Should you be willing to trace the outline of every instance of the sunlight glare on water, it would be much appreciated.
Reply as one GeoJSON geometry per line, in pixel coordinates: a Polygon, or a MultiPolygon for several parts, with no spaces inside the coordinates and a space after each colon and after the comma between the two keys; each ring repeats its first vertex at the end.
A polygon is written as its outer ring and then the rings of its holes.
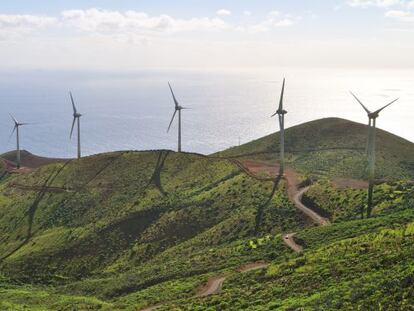
{"type": "Polygon", "coordinates": [[[399,101],[381,113],[377,123],[379,127],[414,142],[414,70],[407,70],[291,69],[279,69],[251,71],[151,71],[128,73],[92,72],[54,72],[40,71],[0,73],[0,105],[2,112],[0,116],[0,153],[15,148],[15,138],[9,138],[13,125],[8,114],[12,113],[19,121],[35,123],[21,129],[21,148],[40,155],[55,157],[74,157],[76,150],[76,139],[69,140],[72,111],[67,91],[72,90],[79,110],[84,115],[81,120],[83,153],[90,154],[118,150],[176,149],[177,127],[176,121],[170,132],[166,131],[174,108],[167,82],[171,82],[180,104],[192,110],[183,110],[183,150],[204,153],[212,153],[238,144],[239,138],[244,143],[271,133],[278,130],[277,119],[269,117],[276,110],[283,76],[287,79],[285,98],[285,107],[288,112],[285,123],[287,127],[323,117],[340,117],[363,123],[367,122],[366,114],[349,93],[350,89],[373,111],[398,97],[399,101]]]}

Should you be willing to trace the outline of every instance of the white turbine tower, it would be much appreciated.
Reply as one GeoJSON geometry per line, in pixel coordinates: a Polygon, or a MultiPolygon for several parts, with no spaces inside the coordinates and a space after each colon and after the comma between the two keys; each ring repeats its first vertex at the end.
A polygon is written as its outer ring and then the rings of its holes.
{"type": "Polygon", "coordinates": [[[16,145],[17,143],[16,150],[16,164],[17,168],[20,168],[21,164],[20,145],[20,135],[19,130],[20,126],[27,125],[30,123],[23,123],[19,122],[11,115],[10,115],[14,123],[14,127],[12,132],[10,136],[11,137],[16,130],[16,145]]]}
{"type": "Polygon", "coordinates": [[[283,176],[284,172],[284,143],[284,115],[287,114],[287,111],[283,109],[284,87],[285,89],[285,79],[284,77],[283,81],[281,93],[280,97],[278,110],[274,113],[271,117],[275,116],[277,114],[279,119],[280,133],[280,168],[279,172],[280,176],[283,176]]]}
{"type": "Polygon", "coordinates": [[[73,120],[70,135],[70,140],[72,137],[75,123],[77,120],[77,158],[80,159],[81,157],[81,151],[80,132],[80,117],[83,115],[79,113],[78,112],[75,105],[73,97],[71,92],[69,92],[72,105],[73,109],[73,120]]]}
{"type": "MultiPolygon", "coordinates": [[[[368,142],[367,146],[368,152],[368,176],[369,180],[368,197],[367,218],[371,216],[372,208],[373,190],[375,175],[375,151],[376,145],[375,147],[376,139],[376,120],[379,116],[380,112],[398,100],[398,98],[392,101],[386,105],[372,113],[351,91],[351,95],[356,99],[366,112],[369,120],[368,125],[368,142]]],[[[363,210],[362,213],[363,216],[363,210]]]]}
{"type": "Polygon", "coordinates": [[[171,86],[169,82],[168,84],[174,101],[175,107],[175,109],[168,127],[167,131],[168,133],[170,129],[173,121],[178,110],[178,152],[181,152],[181,110],[186,109],[190,109],[180,106],[175,96],[171,86]]]}

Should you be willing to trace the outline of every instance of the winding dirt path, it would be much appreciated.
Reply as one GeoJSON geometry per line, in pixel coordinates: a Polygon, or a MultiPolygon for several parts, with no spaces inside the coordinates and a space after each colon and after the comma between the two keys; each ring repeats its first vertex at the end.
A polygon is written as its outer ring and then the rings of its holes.
{"type": "Polygon", "coordinates": [[[310,186],[306,187],[299,190],[299,189],[296,190],[293,195],[292,200],[296,207],[298,209],[304,213],[307,216],[316,224],[321,225],[325,225],[329,224],[329,220],[321,216],[311,209],[305,206],[302,202],[302,198],[304,194],[305,193],[309,190],[310,186]]]}
{"type": "MultiPolygon", "coordinates": [[[[226,277],[222,275],[220,276],[216,276],[209,279],[206,284],[202,286],[197,290],[195,295],[191,298],[197,298],[209,296],[214,294],[219,293],[226,278],[226,277]]],[[[163,302],[165,303],[161,303],[141,309],[140,311],[150,311],[155,310],[161,307],[168,302],[163,302]]]]}
{"type": "Polygon", "coordinates": [[[221,289],[224,282],[226,278],[225,276],[218,276],[209,279],[206,285],[199,289],[195,297],[204,297],[218,293],[221,289]]]}
{"type": "MultiPolygon", "coordinates": [[[[287,191],[289,199],[293,202],[296,208],[302,212],[313,221],[316,225],[325,225],[329,224],[329,220],[323,217],[304,205],[301,201],[304,193],[309,190],[310,186],[301,189],[298,187],[299,181],[298,175],[294,170],[287,168],[283,177],[285,178],[287,186],[287,191]]],[[[279,166],[268,161],[242,160],[242,161],[231,159],[229,159],[247,174],[256,179],[264,181],[272,181],[278,176],[279,166]]],[[[226,277],[221,275],[209,279],[205,285],[198,290],[194,298],[204,297],[219,293],[222,287],[226,277]]],[[[289,233],[282,236],[284,243],[296,253],[300,253],[303,251],[303,247],[295,242],[294,237],[296,233],[289,233]]],[[[263,262],[251,262],[253,263],[248,263],[238,268],[237,272],[242,273],[267,268],[270,264],[263,262]]],[[[141,311],[150,311],[158,309],[166,303],[160,303],[140,310],[141,311]]]]}
{"type": "Polygon", "coordinates": [[[301,253],[303,250],[302,246],[301,246],[295,242],[294,237],[296,233],[289,233],[291,234],[287,234],[283,235],[283,239],[284,243],[294,251],[298,253],[301,253]]]}
{"type": "MultiPolygon", "coordinates": [[[[329,224],[329,220],[321,216],[311,209],[307,207],[303,204],[301,200],[304,193],[309,190],[310,187],[298,188],[299,181],[298,174],[292,169],[286,168],[283,176],[286,181],[287,187],[287,191],[289,199],[293,202],[296,208],[302,212],[308,217],[315,223],[319,225],[324,225],[329,224]]],[[[265,180],[277,178],[279,171],[279,166],[276,164],[269,161],[264,161],[244,160],[239,162],[241,166],[243,166],[244,170],[251,176],[261,180],[265,177],[262,176],[270,176],[265,180]]]]}

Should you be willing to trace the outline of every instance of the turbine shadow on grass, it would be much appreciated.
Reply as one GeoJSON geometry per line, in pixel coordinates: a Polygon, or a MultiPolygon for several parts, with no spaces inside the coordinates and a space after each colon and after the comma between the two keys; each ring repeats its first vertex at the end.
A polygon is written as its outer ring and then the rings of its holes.
{"type": "Polygon", "coordinates": [[[38,193],[35,199],[24,216],[28,216],[28,227],[26,236],[23,242],[20,244],[12,251],[6,255],[0,258],[0,261],[2,261],[13,255],[15,253],[31,240],[30,239],[33,235],[32,230],[34,217],[40,202],[42,201],[46,193],[49,186],[69,163],[72,160],[65,162],[61,167],[53,171],[48,177],[42,186],[42,189],[38,193]]]}
{"type": "Polygon", "coordinates": [[[148,183],[146,189],[150,184],[154,184],[159,191],[160,191],[162,195],[166,196],[168,194],[163,188],[161,181],[161,173],[164,166],[165,161],[171,151],[168,150],[166,151],[161,150],[158,155],[158,158],[155,166],[154,171],[148,183]]]}
{"type": "MultiPolygon", "coordinates": [[[[41,189],[38,193],[35,199],[24,216],[28,216],[28,228],[26,236],[23,242],[20,244],[12,251],[6,255],[0,258],[0,262],[4,260],[11,256],[28,243],[33,236],[32,228],[33,224],[34,217],[39,204],[43,199],[48,190],[53,182],[62,171],[72,160],[70,160],[65,162],[63,166],[55,170],[51,173],[43,184],[41,189]]],[[[84,188],[95,179],[106,169],[119,158],[124,154],[122,153],[117,156],[112,158],[102,167],[85,183],[76,191],[72,193],[71,198],[73,198],[80,190],[84,188]]],[[[65,197],[60,204],[67,200],[65,197]]]]}
{"type": "Polygon", "coordinates": [[[278,175],[274,181],[273,189],[268,198],[264,204],[260,205],[257,210],[255,222],[255,229],[254,234],[256,237],[259,233],[263,218],[264,209],[269,205],[278,187],[279,183],[282,178],[282,175],[278,175]]]}

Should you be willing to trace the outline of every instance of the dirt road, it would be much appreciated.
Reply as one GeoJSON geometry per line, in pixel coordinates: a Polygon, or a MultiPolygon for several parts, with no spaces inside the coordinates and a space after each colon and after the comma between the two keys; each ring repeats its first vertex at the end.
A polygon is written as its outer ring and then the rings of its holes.
{"type": "Polygon", "coordinates": [[[196,297],[204,297],[218,293],[221,289],[224,282],[226,278],[223,276],[218,276],[212,278],[208,280],[207,284],[204,286],[197,292],[196,297]]]}
{"type": "Polygon", "coordinates": [[[329,220],[321,216],[311,209],[305,206],[301,201],[304,193],[309,190],[310,187],[306,187],[299,190],[300,189],[298,189],[294,192],[292,200],[296,207],[298,209],[304,213],[307,216],[315,223],[319,225],[325,225],[329,224],[329,220]]]}
{"type": "Polygon", "coordinates": [[[289,234],[285,234],[283,237],[283,239],[284,243],[294,251],[298,253],[302,252],[303,250],[302,246],[298,245],[295,241],[294,239],[295,233],[291,233],[289,234]]]}

